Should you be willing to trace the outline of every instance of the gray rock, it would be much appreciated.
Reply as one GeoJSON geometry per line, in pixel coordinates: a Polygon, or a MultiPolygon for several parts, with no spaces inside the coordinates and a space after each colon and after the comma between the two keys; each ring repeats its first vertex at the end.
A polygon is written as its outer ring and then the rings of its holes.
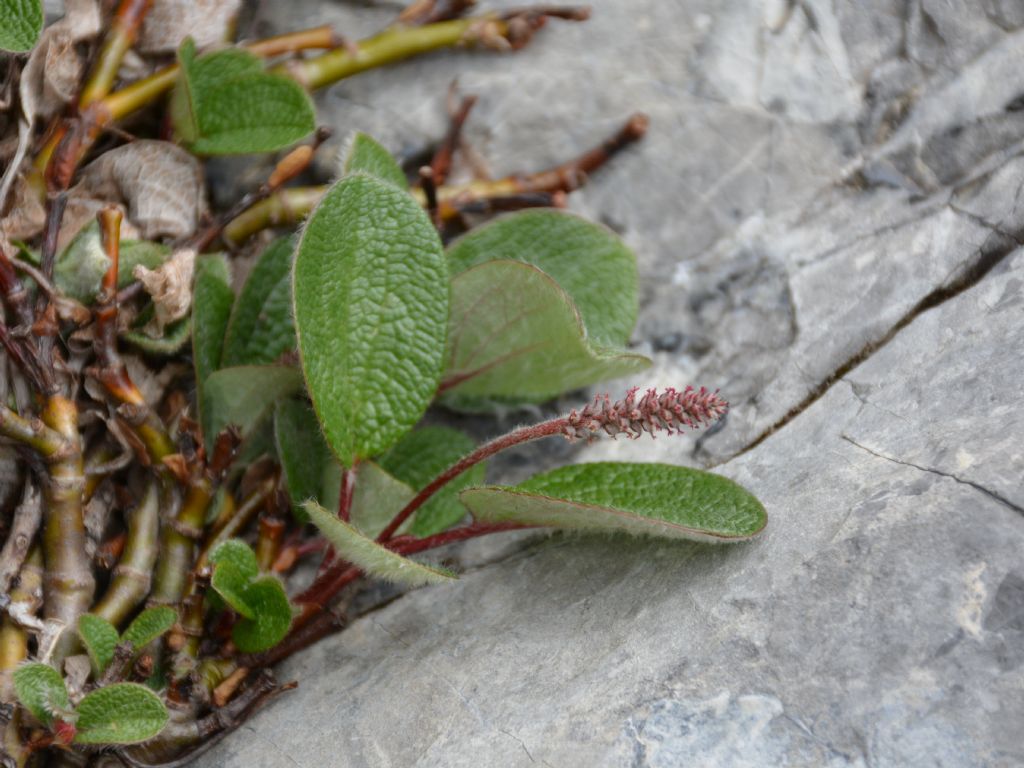
{"type": "MultiPolygon", "coordinates": [[[[1024,19],[1013,2],[980,2],[613,2],[605,0],[587,25],[554,25],[514,58],[470,53],[439,56],[351,80],[327,92],[321,104],[336,125],[370,130],[396,150],[422,145],[443,131],[442,93],[457,72],[464,90],[483,95],[468,134],[498,174],[561,161],[638,107],[652,114],[652,136],[572,198],[574,207],[619,229],[640,255],[644,285],[638,347],[654,351],[655,366],[637,382],[722,387],[734,406],[725,428],[701,439],[594,443],[576,458],[709,463],[755,492],[769,509],[769,528],[750,544],[721,548],[654,541],[554,535],[469,551],[469,570],[457,584],[409,593],[283,666],[279,674],[301,684],[198,761],[207,766],[1006,766],[1024,765],[1019,729],[1024,717],[1024,362],[1023,132],[1014,99],[1024,92],[1024,19]]],[[[318,2],[261,5],[264,22],[295,26],[321,19],[318,2]]],[[[362,35],[388,14],[334,3],[324,11],[362,35]]]]}

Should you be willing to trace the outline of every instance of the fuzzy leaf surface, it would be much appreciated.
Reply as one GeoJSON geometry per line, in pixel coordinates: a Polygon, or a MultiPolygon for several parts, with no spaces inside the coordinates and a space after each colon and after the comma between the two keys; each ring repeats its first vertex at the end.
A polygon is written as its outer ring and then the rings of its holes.
{"type": "Polygon", "coordinates": [[[305,401],[289,398],[277,402],[274,418],[274,434],[277,450],[285,476],[286,486],[293,505],[293,510],[299,519],[305,521],[305,513],[300,504],[309,499],[320,499],[325,467],[333,458],[325,442],[315,414],[305,401]]]}
{"type": "Polygon", "coordinates": [[[77,714],[75,744],[131,744],[145,741],[157,735],[163,728],[169,717],[167,709],[157,694],[145,686],[133,683],[115,683],[93,691],[85,696],[76,709],[77,714]]]}
{"type": "Polygon", "coordinates": [[[272,364],[284,353],[294,349],[296,344],[291,302],[291,267],[295,238],[288,236],[274,241],[258,259],[244,285],[232,312],[224,344],[223,364],[227,366],[272,364]]]}
{"type": "Polygon", "coordinates": [[[274,151],[297,142],[315,129],[315,114],[311,100],[303,88],[289,78],[264,72],[258,57],[239,49],[229,49],[196,57],[194,43],[188,38],[179,51],[181,74],[172,99],[171,112],[176,132],[194,153],[205,155],[244,154],[274,151]]]}
{"type": "MultiPolygon", "coordinates": [[[[427,426],[411,431],[378,460],[381,467],[416,491],[420,490],[439,474],[476,447],[474,441],[465,433],[444,426],[427,426]]],[[[482,483],[485,475],[485,463],[481,462],[449,482],[416,512],[410,530],[416,537],[426,537],[445,530],[460,521],[466,515],[466,509],[458,499],[458,493],[464,488],[482,483]]]]}
{"type": "Polygon", "coordinates": [[[212,587],[232,608],[245,618],[254,619],[257,614],[257,608],[249,602],[247,593],[250,586],[259,574],[258,563],[253,550],[245,543],[238,539],[230,539],[217,546],[210,554],[209,561],[214,566],[211,582],[212,587]]]}
{"type": "Polygon", "coordinates": [[[121,640],[130,643],[135,650],[140,650],[172,628],[178,619],[177,610],[168,606],[158,606],[144,610],[134,619],[122,635],[121,640]]]}
{"type": "Polygon", "coordinates": [[[307,502],[305,508],[311,520],[335,549],[339,556],[357,566],[369,575],[402,585],[411,586],[448,582],[455,579],[455,575],[443,569],[422,564],[392,552],[361,533],[357,528],[343,521],[314,502],[307,502]]]}
{"type": "Polygon", "coordinates": [[[121,334],[124,340],[148,354],[163,356],[173,355],[183,348],[190,340],[192,333],[192,319],[191,315],[181,319],[164,328],[163,336],[157,337],[151,336],[139,326],[145,325],[152,316],[151,307],[141,313],[135,329],[126,331],[121,334]]]}
{"type": "MultiPolygon", "coordinates": [[[[366,537],[375,538],[415,494],[412,488],[394,477],[375,463],[367,461],[358,465],[351,512],[351,521],[366,537]]],[[[337,486],[334,486],[333,494],[328,493],[332,488],[325,488],[324,498],[329,499],[337,495],[337,486]]],[[[408,526],[403,526],[399,531],[407,533],[408,526]]]]}
{"type": "Polygon", "coordinates": [[[584,324],[587,339],[596,346],[621,347],[628,343],[636,322],[638,310],[636,257],[617,235],[608,228],[563,211],[539,209],[507,214],[477,228],[453,242],[448,249],[449,267],[453,276],[482,263],[493,260],[517,260],[534,266],[546,273],[567,293],[575,305],[584,324]]]}
{"type": "Polygon", "coordinates": [[[293,368],[281,366],[240,366],[216,371],[207,378],[205,387],[206,407],[204,411],[204,434],[211,438],[230,424],[236,425],[244,436],[248,436],[263,419],[270,414],[275,402],[293,394],[302,388],[302,377],[299,371],[293,368]]]}
{"type": "Polygon", "coordinates": [[[303,369],[314,406],[331,449],[345,466],[385,451],[419,420],[436,392],[441,367],[448,310],[447,269],[437,232],[411,196],[389,184],[361,173],[345,177],[329,190],[308,221],[297,250],[293,281],[294,314],[303,369]]]}
{"type": "Polygon", "coordinates": [[[251,617],[245,617],[235,624],[232,631],[232,641],[243,653],[257,653],[271,648],[279,643],[287,635],[292,619],[292,609],[282,585],[275,577],[267,575],[252,581],[245,589],[245,601],[255,614],[251,617]]]}
{"type": "Polygon", "coordinates": [[[28,663],[17,667],[12,674],[14,689],[19,701],[44,725],[52,723],[54,710],[69,710],[70,704],[67,690],[59,672],[49,665],[41,663],[28,663]]]}
{"type": "Polygon", "coordinates": [[[34,46],[42,30],[44,18],[43,8],[41,0],[0,0],[0,50],[15,52],[27,52],[34,46]]]}
{"type": "Polygon", "coordinates": [[[406,176],[399,165],[388,151],[370,136],[361,132],[355,132],[350,137],[342,153],[343,157],[342,166],[343,174],[362,172],[392,184],[404,190],[408,186],[406,176]]]}
{"type": "Polygon", "coordinates": [[[641,371],[651,364],[647,358],[624,350],[595,346],[587,340],[585,328],[569,295],[548,275],[533,266],[516,260],[489,261],[458,274],[452,281],[451,313],[444,380],[449,388],[445,401],[458,406],[474,399],[539,402],[571,389],[641,371]]]}
{"type": "Polygon", "coordinates": [[[601,462],[564,467],[538,475],[515,487],[486,486],[464,490],[460,497],[477,520],[491,522],[513,522],[570,529],[616,532],[717,543],[727,543],[751,538],[762,530],[768,520],[764,508],[754,496],[729,479],[703,471],[657,463],[644,464],[601,462]]]}
{"type": "Polygon", "coordinates": [[[113,659],[115,648],[120,639],[117,629],[108,621],[101,617],[90,614],[84,614],[79,617],[78,624],[78,632],[91,662],[93,671],[94,677],[100,676],[113,659]]]}
{"type": "MultiPolygon", "coordinates": [[[[214,255],[197,259],[193,296],[192,344],[200,418],[201,424],[206,408],[205,385],[209,377],[221,367],[224,337],[234,300],[227,264],[222,256],[214,255]]],[[[212,444],[213,434],[206,433],[207,444],[212,444]]]]}

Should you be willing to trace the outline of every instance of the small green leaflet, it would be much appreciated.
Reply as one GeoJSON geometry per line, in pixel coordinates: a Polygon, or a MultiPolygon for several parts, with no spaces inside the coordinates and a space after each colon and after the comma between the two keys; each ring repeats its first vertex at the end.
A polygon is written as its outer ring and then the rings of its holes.
{"type": "Polygon", "coordinates": [[[108,666],[113,658],[115,649],[120,639],[117,629],[109,622],[101,617],[90,614],[83,614],[78,621],[78,631],[91,662],[94,678],[98,678],[108,666]]]}
{"type": "Polygon", "coordinates": [[[279,366],[241,366],[219,370],[206,379],[205,389],[204,432],[209,442],[227,426],[233,424],[247,437],[264,418],[270,415],[275,402],[302,389],[302,377],[300,372],[294,368],[279,366]]]}
{"type": "Polygon", "coordinates": [[[436,393],[440,373],[448,311],[447,269],[437,232],[411,196],[393,186],[363,174],[352,174],[335,183],[309,218],[297,251],[293,280],[293,305],[301,359],[307,386],[328,443],[338,459],[347,467],[385,451],[419,420],[436,393]]]}
{"type": "Polygon", "coordinates": [[[405,174],[389,152],[371,137],[361,132],[354,132],[349,137],[341,153],[343,174],[362,172],[390,183],[404,190],[408,186],[405,174]]]}
{"type": "Polygon", "coordinates": [[[193,152],[203,155],[240,154],[270,152],[293,144],[315,130],[315,112],[308,94],[293,80],[263,71],[263,65],[256,56],[240,49],[228,49],[197,57],[194,43],[189,37],[179,49],[181,73],[171,99],[171,113],[176,133],[193,152]]]}
{"type": "Polygon", "coordinates": [[[60,674],[54,668],[42,663],[26,663],[16,668],[12,676],[15,692],[20,702],[44,725],[51,725],[55,713],[66,711],[70,709],[68,693],[60,674]]]}
{"type": "Polygon", "coordinates": [[[0,50],[19,53],[29,51],[35,44],[43,28],[44,14],[41,0],[0,0],[0,50]]]}
{"type": "Polygon", "coordinates": [[[214,549],[209,558],[214,567],[211,586],[241,617],[233,628],[232,638],[236,646],[245,653],[256,653],[273,647],[286,636],[292,620],[292,609],[282,585],[274,576],[260,576],[255,554],[243,541],[233,539],[222,543],[214,549]]]}
{"type": "Polygon", "coordinates": [[[515,487],[484,486],[463,491],[460,497],[478,521],[511,522],[571,529],[629,533],[716,543],[727,543],[751,538],[762,530],[768,520],[764,508],[754,496],[729,479],[703,471],[663,464],[635,464],[606,462],[568,466],[538,475],[515,487]]]}
{"type": "Polygon", "coordinates": [[[165,327],[162,337],[152,337],[142,328],[148,323],[152,316],[152,306],[150,305],[141,313],[134,329],[126,331],[121,334],[123,339],[149,354],[165,356],[175,354],[187,344],[191,338],[192,320],[191,314],[165,327]]]}
{"type": "Polygon", "coordinates": [[[168,712],[161,700],[154,692],[145,686],[132,683],[115,683],[93,691],[85,696],[76,709],[77,713],[75,743],[84,744],[134,744],[153,738],[163,729],[169,717],[168,712]]]}
{"type": "MultiPolygon", "coordinates": [[[[205,391],[205,385],[211,375],[220,368],[223,348],[225,331],[234,301],[234,294],[230,286],[230,277],[226,260],[220,255],[202,256],[197,259],[194,283],[192,316],[194,329],[192,341],[199,411],[201,424],[207,409],[205,391]]],[[[213,435],[206,432],[207,444],[212,444],[213,435]]]]}
{"type": "Polygon", "coordinates": [[[489,261],[464,271],[453,279],[444,387],[448,389],[444,402],[460,407],[474,407],[474,401],[494,400],[540,402],[566,391],[641,371],[650,365],[648,358],[626,351],[595,346],[588,341],[582,321],[570,297],[550,276],[533,266],[517,261],[489,261]]]}
{"type": "Polygon", "coordinates": [[[344,522],[311,500],[304,505],[312,521],[334,548],[338,555],[361,569],[369,575],[406,586],[415,586],[447,582],[457,578],[451,572],[414,561],[392,552],[364,535],[352,525],[344,522]]]}
{"type": "Polygon", "coordinates": [[[246,601],[246,591],[249,585],[259,574],[258,564],[254,553],[248,545],[237,539],[231,539],[217,546],[210,554],[209,561],[214,567],[211,583],[212,588],[233,608],[244,617],[251,619],[255,617],[256,609],[246,601]]]}
{"type": "Polygon", "coordinates": [[[157,606],[142,611],[131,623],[121,637],[121,641],[130,643],[134,650],[139,651],[151,642],[171,629],[178,620],[177,610],[168,606],[157,606]]]}
{"type": "Polygon", "coordinates": [[[272,242],[258,259],[244,285],[232,312],[224,344],[223,365],[230,366],[271,364],[278,360],[283,353],[294,350],[296,344],[291,302],[291,267],[296,238],[289,236],[272,242]]]}

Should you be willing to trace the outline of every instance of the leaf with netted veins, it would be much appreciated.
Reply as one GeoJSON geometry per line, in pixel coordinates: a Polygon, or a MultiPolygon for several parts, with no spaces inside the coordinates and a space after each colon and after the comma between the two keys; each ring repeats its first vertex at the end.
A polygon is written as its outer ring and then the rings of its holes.
{"type": "Polygon", "coordinates": [[[490,401],[541,402],[566,391],[641,371],[651,364],[647,358],[624,350],[595,346],[589,341],[578,311],[567,293],[548,275],[536,267],[516,260],[488,261],[464,271],[453,279],[446,365],[442,386],[447,389],[445,403],[470,409],[490,401]]]}
{"type": "Polygon", "coordinates": [[[206,407],[204,411],[204,434],[212,437],[229,425],[236,425],[245,437],[269,414],[276,402],[302,389],[302,375],[297,369],[283,366],[240,366],[216,371],[207,378],[205,387],[206,407]]]}
{"type": "Polygon", "coordinates": [[[15,52],[25,52],[31,49],[42,31],[44,18],[43,8],[41,0],[0,0],[0,50],[15,52]]]}
{"type": "Polygon", "coordinates": [[[258,653],[275,646],[287,635],[292,619],[292,608],[282,585],[274,576],[266,575],[256,579],[247,586],[244,595],[246,603],[252,610],[254,616],[243,618],[234,625],[232,632],[232,641],[243,653],[258,653]]]}
{"type": "Polygon", "coordinates": [[[169,714],[161,699],[151,690],[145,686],[133,683],[116,683],[93,691],[85,696],[76,708],[77,719],[75,723],[76,731],[74,742],[80,744],[131,744],[145,741],[157,735],[167,723],[169,714]]]}
{"type": "Polygon", "coordinates": [[[156,606],[145,610],[134,619],[122,635],[121,640],[130,643],[135,650],[140,650],[151,642],[171,629],[178,620],[177,610],[168,606],[156,606]]]}
{"type": "Polygon", "coordinates": [[[362,172],[390,183],[404,190],[408,186],[405,174],[390,153],[373,138],[362,132],[355,132],[348,139],[341,154],[343,174],[362,172]]]}
{"type": "Polygon", "coordinates": [[[296,342],[291,302],[291,269],[295,238],[289,235],[270,244],[256,262],[240,293],[231,315],[224,344],[223,365],[228,366],[270,364],[279,359],[282,354],[295,349],[296,342]]]}
{"type": "Polygon", "coordinates": [[[113,658],[115,649],[120,639],[117,629],[108,621],[101,617],[89,614],[83,614],[78,621],[78,632],[91,662],[94,677],[98,678],[108,666],[113,658]]]}
{"type": "Polygon", "coordinates": [[[419,420],[436,393],[441,367],[448,310],[447,270],[438,234],[425,213],[407,192],[362,173],[346,176],[328,191],[307,222],[297,250],[293,278],[293,303],[299,349],[307,386],[327,440],[336,457],[347,467],[385,451],[419,420]]]}
{"type": "Polygon", "coordinates": [[[761,531],[767,522],[766,512],[758,500],[735,482],[714,474],[684,467],[661,464],[637,464],[608,462],[568,466],[538,475],[515,487],[486,486],[464,490],[459,497],[478,521],[509,522],[570,529],[615,532],[718,543],[733,542],[751,538],[761,531]]]}
{"type": "Polygon", "coordinates": [[[59,711],[64,711],[70,708],[68,692],[60,675],[53,667],[42,663],[28,663],[15,668],[12,676],[14,689],[19,701],[44,725],[52,723],[54,714],[59,711]]]}
{"type": "Polygon", "coordinates": [[[334,548],[338,555],[361,569],[368,575],[406,586],[419,586],[427,584],[444,583],[456,579],[455,575],[449,571],[417,562],[390,551],[366,536],[353,526],[341,520],[314,502],[306,502],[305,508],[312,521],[334,548]]]}
{"type": "MultiPolygon", "coordinates": [[[[451,428],[439,426],[426,426],[411,431],[378,460],[381,467],[415,490],[421,489],[435,477],[475,448],[475,443],[467,434],[451,428]]],[[[467,509],[457,500],[458,491],[483,482],[487,463],[481,462],[448,483],[417,510],[409,532],[418,537],[426,537],[445,530],[459,522],[466,515],[467,509]]]]}

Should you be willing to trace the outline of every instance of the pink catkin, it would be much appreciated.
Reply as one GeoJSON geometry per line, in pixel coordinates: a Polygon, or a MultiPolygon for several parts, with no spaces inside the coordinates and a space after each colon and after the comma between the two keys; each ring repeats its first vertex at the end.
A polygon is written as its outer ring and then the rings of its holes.
{"type": "Polygon", "coordinates": [[[613,437],[623,434],[632,439],[662,431],[670,435],[680,433],[686,428],[695,429],[709,425],[723,416],[728,411],[728,403],[718,395],[717,391],[712,392],[703,387],[697,389],[687,386],[682,392],[669,387],[660,394],[653,388],[638,398],[639,388],[632,388],[623,399],[612,402],[607,394],[598,396],[580,411],[573,410],[564,420],[562,434],[571,441],[583,439],[591,440],[603,433],[613,437]]]}

